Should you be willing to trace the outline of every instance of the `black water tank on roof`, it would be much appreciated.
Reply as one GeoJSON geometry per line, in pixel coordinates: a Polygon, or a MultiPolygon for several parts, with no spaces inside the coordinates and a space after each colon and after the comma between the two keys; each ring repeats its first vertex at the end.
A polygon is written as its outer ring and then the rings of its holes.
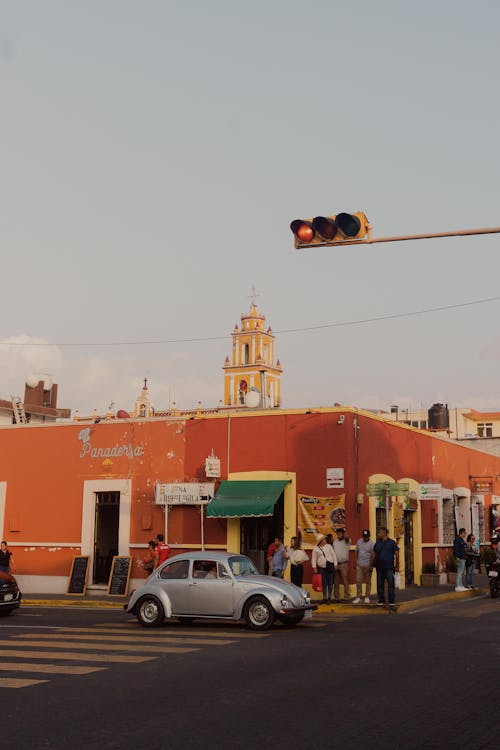
{"type": "Polygon", "coordinates": [[[445,430],[449,429],[449,415],[448,406],[440,403],[437,403],[432,405],[428,411],[428,427],[432,430],[445,430]]]}

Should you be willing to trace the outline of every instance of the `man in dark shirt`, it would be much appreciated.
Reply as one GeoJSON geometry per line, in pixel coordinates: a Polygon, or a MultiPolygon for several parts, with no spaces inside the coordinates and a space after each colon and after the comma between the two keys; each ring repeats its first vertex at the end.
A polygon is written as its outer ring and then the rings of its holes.
{"type": "Polygon", "coordinates": [[[377,605],[381,606],[385,606],[385,580],[387,582],[389,605],[394,605],[395,601],[395,571],[399,569],[399,548],[395,541],[389,538],[387,528],[381,526],[377,533],[377,541],[375,544],[372,555],[372,559],[377,572],[377,588],[378,600],[377,605]]]}
{"type": "Polygon", "coordinates": [[[456,580],[455,591],[465,591],[466,589],[463,585],[462,578],[465,566],[466,558],[466,544],[465,540],[466,532],[465,528],[460,528],[454,542],[453,552],[456,563],[456,580]]]}

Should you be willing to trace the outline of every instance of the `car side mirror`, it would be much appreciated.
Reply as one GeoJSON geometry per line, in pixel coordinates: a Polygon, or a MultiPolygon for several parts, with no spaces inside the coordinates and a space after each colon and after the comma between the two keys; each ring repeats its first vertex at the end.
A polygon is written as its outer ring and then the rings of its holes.
{"type": "Polygon", "coordinates": [[[228,572],[226,571],[221,571],[220,574],[220,578],[223,579],[229,579],[231,578],[228,572]]]}

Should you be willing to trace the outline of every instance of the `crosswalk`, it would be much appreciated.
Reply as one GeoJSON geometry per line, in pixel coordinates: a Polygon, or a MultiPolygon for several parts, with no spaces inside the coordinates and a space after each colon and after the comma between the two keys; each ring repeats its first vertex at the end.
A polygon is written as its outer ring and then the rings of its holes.
{"type": "MultiPolygon", "coordinates": [[[[124,622],[106,622],[87,627],[62,627],[42,631],[29,628],[20,633],[10,631],[10,635],[0,641],[0,688],[19,689],[43,685],[55,679],[65,677],[83,677],[110,669],[117,665],[134,665],[156,660],[168,655],[191,655],[203,649],[232,647],[241,641],[251,639],[256,641],[272,637],[278,630],[261,633],[252,632],[235,626],[203,626],[185,627],[175,624],[151,630],[140,627],[135,619],[124,622]]],[[[325,627],[327,623],[325,617],[319,616],[298,627],[317,628],[325,627]]]]}

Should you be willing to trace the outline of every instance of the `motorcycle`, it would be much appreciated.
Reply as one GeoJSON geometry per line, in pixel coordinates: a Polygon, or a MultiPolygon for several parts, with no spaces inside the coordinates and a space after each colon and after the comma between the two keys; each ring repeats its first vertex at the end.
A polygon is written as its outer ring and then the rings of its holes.
{"type": "Polygon", "coordinates": [[[493,598],[498,598],[500,595],[500,560],[497,559],[488,566],[488,576],[490,595],[493,598]]]}

